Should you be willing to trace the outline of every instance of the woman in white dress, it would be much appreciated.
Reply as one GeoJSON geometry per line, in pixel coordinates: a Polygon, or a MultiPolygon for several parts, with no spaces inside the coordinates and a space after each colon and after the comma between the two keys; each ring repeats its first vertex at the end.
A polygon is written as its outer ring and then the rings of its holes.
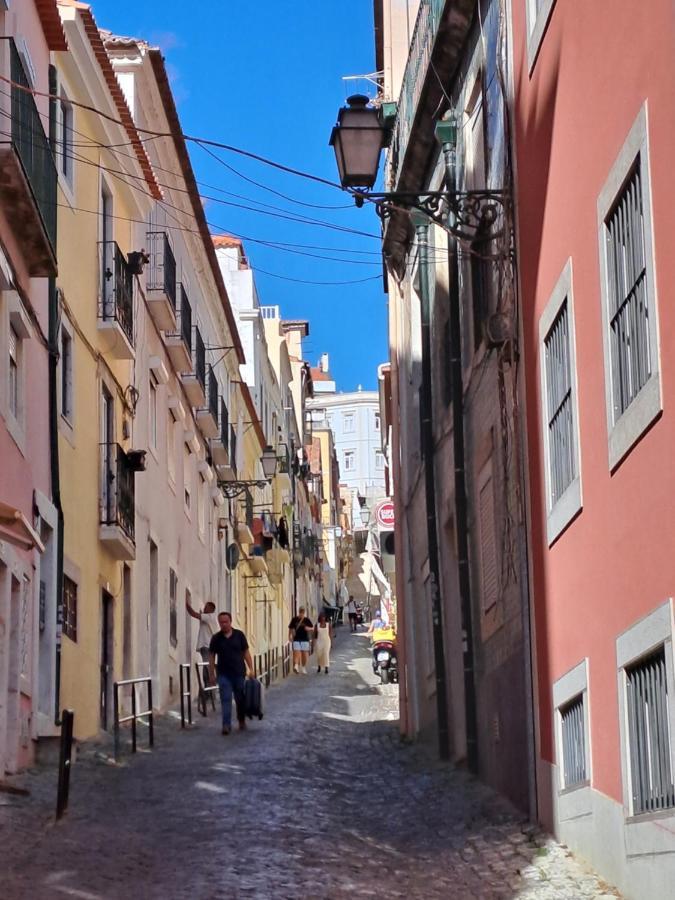
{"type": "Polygon", "coordinates": [[[322,666],[326,674],[328,674],[330,661],[330,650],[332,642],[332,626],[327,622],[325,614],[320,614],[315,629],[315,642],[317,657],[317,674],[321,673],[322,666]]]}

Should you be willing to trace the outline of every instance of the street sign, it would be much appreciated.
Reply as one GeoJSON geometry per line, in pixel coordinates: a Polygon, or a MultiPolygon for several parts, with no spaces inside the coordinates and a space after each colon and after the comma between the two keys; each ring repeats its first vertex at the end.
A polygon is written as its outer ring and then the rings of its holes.
{"type": "Polygon", "coordinates": [[[376,519],[378,526],[381,530],[393,530],[395,523],[395,510],[393,501],[388,499],[381,502],[376,508],[376,519]]]}

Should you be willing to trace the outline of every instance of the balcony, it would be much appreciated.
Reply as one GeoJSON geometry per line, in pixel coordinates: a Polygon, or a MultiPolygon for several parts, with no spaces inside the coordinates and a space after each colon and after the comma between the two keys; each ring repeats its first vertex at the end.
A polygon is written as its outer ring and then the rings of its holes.
{"type": "Polygon", "coordinates": [[[211,455],[215,466],[220,467],[229,465],[229,412],[223,396],[220,399],[220,426],[218,435],[211,442],[211,455]]]}
{"type": "Polygon", "coordinates": [[[6,80],[4,89],[0,96],[0,110],[4,123],[0,137],[0,204],[22,252],[29,274],[35,277],[56,276],[57,171],[51,148],[33,96],[18,86],[31,87],[15,42],[10,38],[1,38],[0,43],[0,73],[6,80]]]}
{"type": "Polygon", "coordinates": [[[98,328],[100,337],[106,349],[117,359],[134,359],[133,282],[133,275],[127,259],[114,241],[99,242],[99,263],[100,267],[99,288],[99,305],[98,328]]]}
{"type": "Polygon", "coordinates": [[[101,464],[101,487],[99,539],[117,560],[135,560],[135,474],[137,467],[119,445],[112,443],[100,444],[101,464]]]}
{"type": "Polygon", "coordinates": [[[178,329],[174,331],[164,331],[165,345],[175,371],[179,373],[191,371],[192,359],[192,312],[188,297],[184,287],[180,285],[179,295],[180,299],[180,308],[178,314],[178,329]]]}
{"type": "Polygon", "coordinates": [[[278,464],[277,469],[277,476],[281,488],[290,490],[292,486],[292,474],[290,453],[287,445],[283,442],[278,444],[277,449],[278,464]]]}
{"type": "Polygon", "coordinates": [[[219,433],[218,408],[219,408],[219,385],[213,367],[209,365],[207,384],[207,402],[206,406],[197,410],[196,414],[197,424],[205,438],[216,438],[219,433]]]}
{"type": "Polygon", "coordinates": [[[206,398],[206,372],[205,345],[198,328],[194,326],[193,333],[191,363],[191,370],[184,373],[181,377],[185,393],[192,408],[202,407],[206,398]]]}
{"type": "Polygon", "coordinates": [[[152,318],[158,328],[163,331],[172,331],[176,329],[177,315],[177,298],[176,265],[175,258],[166,232],[148,232],[147,237],[150,261],[149,266],[146,270],[146,298],[149,311],[152,318]]]}
{"type": "MultiPolygon", "coordinates": [[[[221,478],[228,481],[234,481],[238,479],[237,464],[237,437],[235,429],[233,425],[229,425],[229,443],[227,459],[225,463],[219,466],[221,478]]],[[[222,422],[221,425],[221,440],[223,439],[222,432],[222,422]]]]}

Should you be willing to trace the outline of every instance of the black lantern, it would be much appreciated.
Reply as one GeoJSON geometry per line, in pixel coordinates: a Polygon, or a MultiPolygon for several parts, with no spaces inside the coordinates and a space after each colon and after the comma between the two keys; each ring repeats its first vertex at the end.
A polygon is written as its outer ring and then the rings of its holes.
{"type": "Polygon", "coordinates": [[[277,464],[277,459],[276,452],[272,446],[268,445],[264,449],[261,458],[261,463],[265,479],[269,481],[273,478],[276,472],[277,464]]]}
{"type": "Polygon", "coordinates": [[[338,120],[331,133],[330,145],[334,147],[340,180],[343,188],[371,188],[375,183],[378,174],[380,153],[384,145],[385,133],[381,120],[379,110],[369,104],[369,98],[364,95],[354,95],[348,98],[348,106],[341,108],[338,114],[338,120]]]}

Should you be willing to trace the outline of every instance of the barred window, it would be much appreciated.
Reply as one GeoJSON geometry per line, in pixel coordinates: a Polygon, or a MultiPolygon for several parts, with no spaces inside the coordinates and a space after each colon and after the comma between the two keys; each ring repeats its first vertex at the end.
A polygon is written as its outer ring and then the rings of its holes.
{"type": "Polygon", "coordinates": [[[63,618],[62,628],[63,634],[73,641],[77,641],[77,584],[71,579],[64,575],[63,580],[63,598],[62,602],[63,610],[62,614],[63,618]]]}
{"type": "Polygon", "coordinates": [[[583,783],[587,780],[585,726],[583,695],[580,694],[560,709],[561,723],[562,752],[564,787],[569,788],[583,783]]]}
{"type": "Polygon", "coordinates": [[[671,747],[669,725],[667,671],[664,646],[626,671],[627,711],[628,739],[633,807],[633,814],[652,812],[675,807],[675,789],[671,764],[671,747]]]}
{"type": "Polygon", "coordinates": [[[642,185],[639,156],[622,191],[605,221],[606,231],[607,278],[613,408],[615,421],[621,416],[633,401],[652,373],[652,363],[650,351],[650,317],[653,311],[649,308],[646,273],[642,185]]]}
{"type": "Polygon", "coordinates": [[[574,430],[569,319],[567,301],[565,299],[544,341],[545,355],[546,390],[546,401],[548,428],[548,463],[550,476],[549,481],[549,507],[553,507],[577,475],[574,430]]]}

